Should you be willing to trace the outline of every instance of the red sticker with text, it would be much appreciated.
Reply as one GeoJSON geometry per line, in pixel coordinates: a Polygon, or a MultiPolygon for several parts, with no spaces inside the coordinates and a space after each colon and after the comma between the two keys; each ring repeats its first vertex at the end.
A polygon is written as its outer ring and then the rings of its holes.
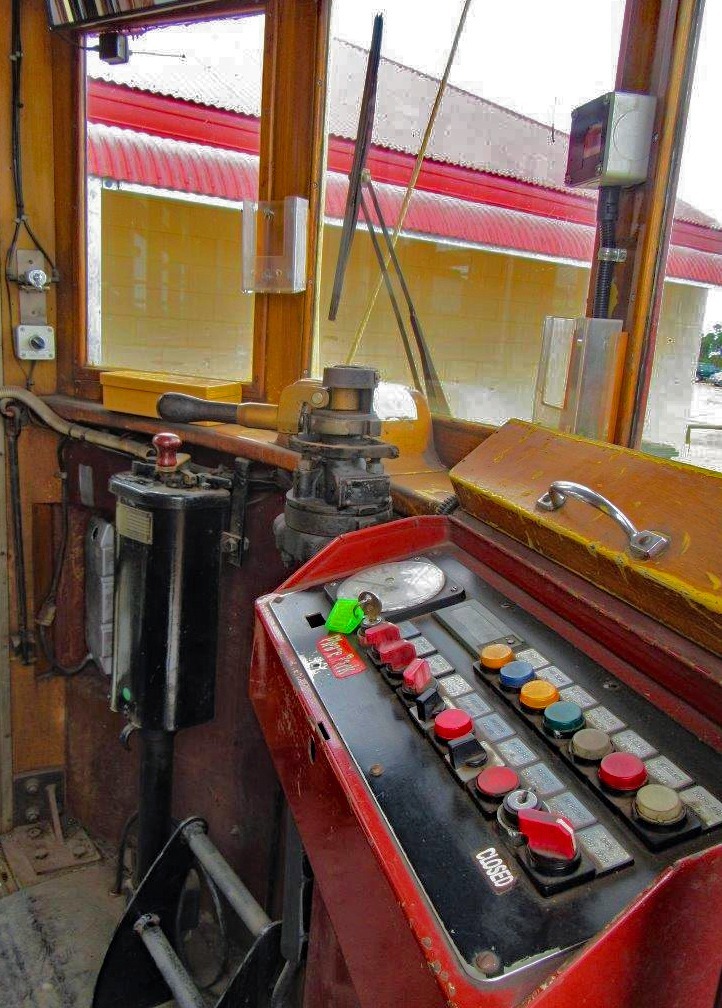
{"type": "Polygon", "coordinates": [[[366,671],[367,665],[354,651],[344,636],[339,634],[335,634],[321,638],[317,645],[318,650],[325,660],[336,678],[343,679],[366,671]]]}

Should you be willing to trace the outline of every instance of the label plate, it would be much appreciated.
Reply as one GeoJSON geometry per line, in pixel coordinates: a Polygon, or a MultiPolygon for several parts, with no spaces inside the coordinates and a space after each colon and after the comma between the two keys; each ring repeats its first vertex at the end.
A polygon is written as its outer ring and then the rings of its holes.
{"type": "Polygon", "coordinates": [[[316,647],[327,663],[335,678],[342,679],[367,671],[367,667],[365,663],[353,650],[344,636],[339,634],[333,634],[320,639],[316,647]]]}

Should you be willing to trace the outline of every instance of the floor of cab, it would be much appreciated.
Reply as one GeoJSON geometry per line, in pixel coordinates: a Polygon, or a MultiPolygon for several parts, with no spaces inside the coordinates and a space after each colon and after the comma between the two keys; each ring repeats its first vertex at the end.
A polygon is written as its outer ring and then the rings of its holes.
{"type": "Polygon", "coordinates": [[[103,862],[66,873],[0,898],[0,999],[3,1008],[90,1008],[95,980],[114,928],[124,909],[124,900],[109,893],[113,882],[113,864],[103,862]]]}

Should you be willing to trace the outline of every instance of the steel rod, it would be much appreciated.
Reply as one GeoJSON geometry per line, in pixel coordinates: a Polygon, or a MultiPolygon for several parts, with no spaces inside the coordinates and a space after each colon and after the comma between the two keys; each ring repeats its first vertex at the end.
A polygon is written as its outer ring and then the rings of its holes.
{"type": "Polygon", "coordinates": [[[361,206],[373,247],[391,303],[402,340],[407,360],[415,387],[420,393],[424,391],[422,383],[417,369],[408,335],[393,287],[373,225],[363,193],[363,189],[359,189],[361,206]]]}
{"type": "Polygon", "coordinates": [[[174,733],[160,730],[141,729],[140,734],[141,744],[140,793],[139,799],[137,860],[134,880],[136,887],[148,872],[169,838],[171,827],[171,811],[174,733]]]}
{"type": "MultiPolygon", "coordinates": [[[[371,196],[388,253],[408,308],[411,327],[415,337],[424,375],[426,394],[434,411],[450,414],[450,409],[447,401],[417,314],[413,300],[398,259],[393,242],[386,226],[381,206],[371,179],[368,174],[364,181],[371,196]]],[[[386,269],[385,261],[382,266],[382,270],[386,269]]]]}
{"type": "Polygon", "coordinates": [[[234,911],[255,938],[271,924],[271,920],[199,825],[194,823],[189,825],[184,831],[184,835],[193,853],[228,901],[234,911]]]}
{"type": "Polygon", "coordinates": [[[206,1002],[170,944],[159,924],[158,918],[153,915],[145,915],[139,919],[135,926],[135,930],[145,946],[170,990],[179,1008],[205,1008],[206,1002]]]}

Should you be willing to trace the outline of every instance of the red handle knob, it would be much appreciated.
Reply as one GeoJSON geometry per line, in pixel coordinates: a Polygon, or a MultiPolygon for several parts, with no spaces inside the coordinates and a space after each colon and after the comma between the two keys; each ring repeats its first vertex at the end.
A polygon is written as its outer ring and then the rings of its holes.
{"type": "Polygon", "coordinates": [[[152,443],[157,452],[157,458],[156,465],[159,470],[174,470],[177,466],[177,452],[182,445],[181,439],[174,434],[168,432],[164,432],[155,435],[152,439],[152,443]]]}

